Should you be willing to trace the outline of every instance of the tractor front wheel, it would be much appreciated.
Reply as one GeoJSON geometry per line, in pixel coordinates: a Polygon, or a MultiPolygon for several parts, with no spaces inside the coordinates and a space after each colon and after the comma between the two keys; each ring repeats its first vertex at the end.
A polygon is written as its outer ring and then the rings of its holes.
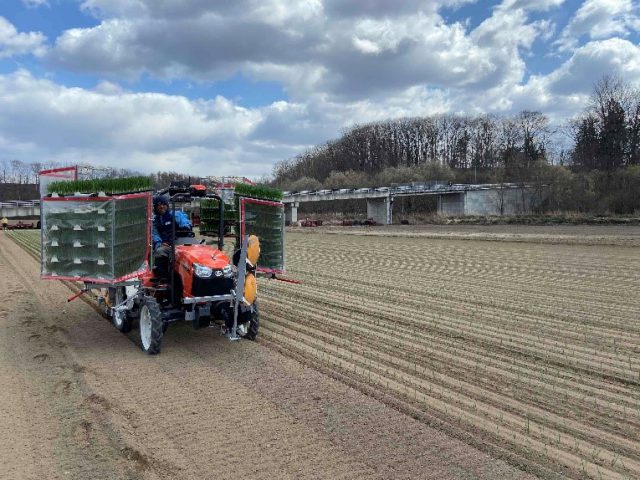
{"type": "MultiPolygon", "coordinates": [[[[131,331],[132,327],[132,322],[128,315],[128,312],[124,310],[114,310],[112,307],[111,312],[111,320],[115,327],[122,333],[127,333],[131,331]]],[[[109,303],[111,307],[120,305],[125,301],[125,287],[111,287],[108,289],[109,303]]]]}
{"type": "Polygon", "coordinates": [[[161,343],[163,334],[163,320],[159,306],[155,298],[147,296],[143,298],[142,303],[139,322],[141,347],[147,354],[154,355],[160,352],[161,343]]]}

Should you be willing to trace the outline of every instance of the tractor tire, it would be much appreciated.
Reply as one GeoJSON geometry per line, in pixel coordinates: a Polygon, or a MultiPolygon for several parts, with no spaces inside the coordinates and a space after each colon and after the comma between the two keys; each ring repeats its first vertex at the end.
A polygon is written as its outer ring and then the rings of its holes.
{"type": "MultiPolygon", "coordinates": [[[[131,331],[132,327],[132,321],[129,317],[128,312],[124,311],[117,312],[115,311],[111,311],[111,320],[116,329],[125,334],[131,331]]],[[[112,306],[117,305],[123,302],[125,298],[125,287],[108,287],[109,304],[112,306]]]]}
{"type": "Polygon", "coordinates": [[[145,296],[142,301],[139,324],[141,348],[146,353],[150,355],[158,354],[160,350],[163,333],[164,322],[162,316],[160,308],[155,298],[147,296],[145,296]]]}
{"type": "Polygon", "coordinates": [[[257,299],[252,306],[251,310],[243,314],[244,319],[248,317],[249,325],[248,330],[244,338],[250,340],[255,341],[257,337],[259,329],[259,322],[260,324],[258,303],[257,299]]]}

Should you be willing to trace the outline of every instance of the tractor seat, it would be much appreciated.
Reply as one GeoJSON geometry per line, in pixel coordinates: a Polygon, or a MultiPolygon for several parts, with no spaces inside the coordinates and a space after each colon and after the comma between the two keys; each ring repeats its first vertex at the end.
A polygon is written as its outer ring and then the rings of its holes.
{"type": "Polygon", "coordinates": [[[191,245],[199,242],[195,239],[195,233],[191,230],[177,230],[176,232],[175,245],[191,245]]]}

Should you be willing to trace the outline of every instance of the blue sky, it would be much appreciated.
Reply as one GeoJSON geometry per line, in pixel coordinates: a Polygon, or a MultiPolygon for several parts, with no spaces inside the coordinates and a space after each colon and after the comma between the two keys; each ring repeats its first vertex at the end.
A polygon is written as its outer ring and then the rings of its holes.
{"type": "Polygon", "coordinates": [[[525,109],[543,111],[556,126],[583,111],[594,83],[605,74],[619,75],[629,84],[640,87],[640,7],[635,0],[520,0],[480,1],[466,0],[406,1],[374,0],[349,1],[329,0],[163,0],[2,0],[0,7],[0,162],[16,159],[28,162],[86,163],[131,168],[142,171],[175,170],[200,175],[246,175],[254,177],[269,174],[277,161],[291,158],[310,147],[336,137],[351,125],[384,119],[447,113],[511,115],[525,109]]]}

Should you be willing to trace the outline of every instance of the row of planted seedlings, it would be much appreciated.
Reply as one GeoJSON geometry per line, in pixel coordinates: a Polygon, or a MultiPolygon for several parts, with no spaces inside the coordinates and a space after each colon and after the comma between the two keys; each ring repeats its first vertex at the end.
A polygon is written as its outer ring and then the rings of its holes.
{"type": "MultiPolygon", "coordinates": [[[[452,266],[456,256],[424,246],[408,248],[394,243],[392,251],[395,258],[437,258],[438,262],[413,261],[401,266],[391,265],[390,275],[395,271],[401,271],[403,276],[409,272],[427,285],[448,285],[457,288],[463,296],[477,292],[482,292],[482,302],[491,302],[497,307],[525,310],[552,314],[544,321],[565,320],[575,310],[580,312],[582,322],[588,322],[596,326],[617,328],[624,325],[625,331],[634,323],[616,321],[616,314],[631,316],[640,309],[640,303],[629,298],[620,303],[620,285],[611,285],[606,293],[601,278],[595,284],[587,284],[581,276],[575,276],[579,286],[559,280],[554,270],[548,270],[544,276],[533,278],[529,275],[525,277],[519,269],[512,275],[507,275],[500,268],[510,272],[522,262],[522,258],[513,259],[505,265],[501,265],[496,262],[488,263],[482,274],[472,269],[452,266]],[[553,293],[545,294],[543,288],[539,294],[529,286],[537,282],[541,285],[548,285],[551,278],[557,288],[553,293]],[[564,311],[560,313],[556,299],[562,294],[564,311]],[[607,315],[601,315],[605,308],[607,315]],[[450,281],[455,277],[455,283],[450,281]],[[594,289],[598,295],[593,295],[594,289]]],[[[379,268],[380,258],[355,255],[350,252],[349,258],[345,258],[345,269],[352,265],[361,265],[363,269],[379,268]]],[[[325,255],[326,260],[321,264],[326,265],[332,260],[331,255],[325,255]]],[[[323,250],[330,250],[330,246],[323,244],[323,250]]],[[[310,259],[310,253],[305,253],[305,259],[310,259]]],[[[359,247],[366,251],[365,243],[359,247]]],[[[474,259],[478,253],[472,253],[474,259]]]]}
{"type": "MultiPolygon", "coordinates": [[[[416,323],[410,324],[402,321],[405,311],[385,311],[376,305],[367,305],[367,309],[349,309],[351,315],[345,324],[339,316],[334,319],[330,313],[320,326],[342,334],[346,328],[358,331],[360,336],[377,349],[385,350],[393,342],[388,339],[398,339],[406,343],[397,346],[398,352],[413,351],[424,351],[428,358],[442,354],[444,364],[457,367],[456,376],[465,378],[472,383],[481,383],[484,377],[476,375],[486,373],[492,376],[487,386],[505,390],[505,394],[519,400],[530,399],[552,410],[568,408],[575,405],[598,410],[603,408],[626,422],[627,427],[637,429],[638,402],[629,396],[629,388],[618,393],[608,388],[608,382],[571,375],[570,371],[556,367],[552,370],[545,362],[523,362],[516,356],[505,354],[498,350],[477,348],[477,339],[458,335],[450,337],[443,336],[436,326],[440,318],[429,320],[425,314],[422,325],[416,323]],[[568,403],[557,405],[558,396],[564,396],[568,403]],[[517,391],[509,387],[521,386],[517,391]],[[593,382],[598,388],[588,386],[593,382]],[[450,350],[456,352],[452,356],[450,350]],[[566,385],[570,380],[572,385],[566,385]]],[[[306,311],[340,312],[349,307],[339,302],[322,303],[323,297],[316,298],[308,291],[298,293],[293,291],[280,301],[304,304],[306,311]]],[[[331,298],[340,298],[337,294],[331,298]]]]}
{"type": "MultiPolygon", "coordinates": [[[[430,269],[425,267],[421,273],[411,273],[412,283],[420,285],[419,291],[410,297],[416,304],[416,309],[421,307],[446,309],[454,312],[458,309],[458,315],[452,317],[463,321],[473,316],[474,323],[483,324],[483,320],[511,336],[522,333],[533,338],[532,348],[537,349],[540,342],[551,341],[553,350],[564,355],[573,356],[574,350],[597,362],[598,358],[605,358],[599,365],[599,370],[607,370],[609,363],[608,358],[616,358],[620,367],[624,365],[628,370],[637,371],[638,358],[634,351],[634,333],[627,330],[634,327],[633,319],[622,316],[611,323],[591,325],[582,315],[578,319],[576,312],[568,311],[563,302],[559,304],[555,297],[555,311],[548,311],[529,305],[529,309],[517,307],[496,300],[499,296],[500,291],[485,291],[468,284],[466,279],[457,274],[455,282],[441,277],[430,278],[430,269]],[[483,317],[478,317],[477,311],[484,313],[483,317]],[[429,300],[430,305],[421,305],[429,300]],[[627,331],[623,332],[626,325],[627,331]]],[[[403,294],[405,289],[400,287],[406,275],[403,269],[391,268],[389,273],[382,276],[387,284],[387,289],[392,289],[389,293],[395,296],[403,294]],[[404,273],[393,273],[400,270],[404,273]]],[[[306,263],[314,276],[310,281],[324,282],[329,279],[322,277],[322,271],[317,262],[307,256],[302,262],[294,257],[292,264],[306,263]]],[[[338,289],[353,288],[353,282],[342,279],[336,279],[338,289]]],[[[367,261],[364,257],[358,255],[354,252],[347,252],[352,258],[354,265],[367,261]]],[[[368,275],[373,281],[366,287],[376,288],[375,275],[368,275]]],[[[320,251],[319,258],[331,258],[320,251]]],[[[350,270],[351,264],[341,264],[346,270],[350,270]]],[[[355,287],[355,293],[362,287],[355,287]]],[[[517,297],[504,294],[512,299],[517,297]]]]}
{"type": "MultiPolygon", "coordinates": [[[[544,432],[546,427],[530,417],[519,417],[500,411],[494,411],[493,415],[489,415],[490,411],[475,400],[466,399],[455,392],[450,392],[432,383],[411,381],[405,376],[399,375],[387,364],[359,358],[358,354],[344,350],[338,346],[318,342],[315,335],[306,336],[300,331],[267,328],[266,338],[299,355],[314,359],[337,371],[355,376],[361,381],[383,390],[386,396],[390,393],[406,400],[412,400],[424,409],[426,415],[439,417],[445,423],[453,421],[457,423],[465,422],[467,431],[481,434],[485,443],[489,437],[502,446],[508,445],[534,461],[539,460],[540,456],[574,470],[583,463],[593,473],[598,467],[596,462],[609,462],[623,473],[615,474],[610,478],[625,478],[627,467],[621,467],[623,458],[616,454],[612,456],[609,451],[603,452],[589,443],[567,434],[558,434],[558,442],[562,442],[562,447],[556,447],[555,432],[547,428],[546,431],[555,433],[540,439],[537,430],[544,432]]],[[[606,477],[609,469],[603,467],[602,471],[606,477]]]]}
{"type": "MultiPolygon", "coordinates": [[[[433,279],[435,285],[451,283],[451,278],[456,278],[455,286],[460,285],[459,290],[482,291],[484,297],[488,297],[499,306],[505,306],[509,308],[532,308],[530,299],[539,299],[543,305],[550,309],[557,306],[553,299],[562,293],[563,302],[578,308],[586,314],[592,322],[607,325],[615,325],[615,318],[608,320],[591,312],[589,307],[599,307],[602,311],[602,301],[606,301],[606,310],[623,313],[626,305],[631,304],[638,308],[640,303],[630,298],[625,302],[620,302],[619,285],[610,285],[608,292],[603,292],[602,271],[598,281],[588,285],[583,278],[576,277],[579,288],[573,283],[568,284],[558,279],[554,271],[550,270],[546,275],[537,278],[524,275],[519,271],[512,275],[506,275],[500,269],[498,264],[489,264],[484,273],[458,267],[451,267],[454,257],[450,255],[444,256],[422,245],[420,250],[413,248],[403,253],[397,251],[394,243],[393,256],[419,259],[421,255],[426,258],[437,258],[440,264],[436,265],[426,262],[411,262],[399,268],[405,275],[408,271],[413,275],[419,275],[421,280],[433,279]],[[543,292],[538,293],[528,288],[532,283],[548,284],[551,277],[556,288],[552,296],[543,292]],[[491,289],[491,285],[494,285],[493,291],[499,295],[484,295],[487,289],[491,289]],[[527,293],[518,305],[518,294],[522,297],[523,290],[527,293]],[[594,288],[598,292],[597,299],[592,297],[594,288]],[[515,295],[506,295],[511,292],[515,295]],[[505,301],[500,301],[501,296],[505,301]]],[[[364,268],[378,268],[380,259],[363,256],[350,256],[351,264],[360,265],[364,268]]],[[[325,265],[330,261],[330,257],[326,257],[325,265]]],[[[518,263],[523,260],[519,258],[512,263],[518,263]]],[[[511,267],[507,265],[507,270],[511,272],[511,267]]],[[[324,245],[326,250],[331,249],[324,245]]]]}
{"type": "MultiPolygon", "coordinates": [[[[588,276],[580,269],[589,265],[577,264],[575,259],[569,262],[555,260],[552,265],[540,254],[533,260],[528,256],[525,247],[515,255],[511,251],[508,257],[498,257],[500,244],[495,244],[496,247],[476,251],[475,245],[472,251],[460,249],[453,251],[430,244],[416,242],[406,245],[404,239],[385,239],[386,243],[393,244],[393,256],[411,258],[418,252],[423,254],[420,258],[427,259],[428,267],[432,273],[446,276],[451,275],[467,274],[477,281],[495,280],[498,276],[503,281],[523,283],[531,280],[545,282],[552,275],[559,287],[564,287],[563,292],[570,295],[574,290],[578,293],[586,288],[597,287],[599,292],[607,291],[613,300],[616,296],[616,276],[620,269],[629,271],[626,277],[635,275],[637,265],[627,262],[619,268],[608,272],[612,285],[602,285],[602,268],[594,265],[588,276]],[[537,269],[531,266],[531,262],[540,264],[537,269]],[[438,262],[428,262],[432,258],[438,259],[438,262]]],[[[407,270],[415,271],[425,268],[424,262],[411,262],[404,265],[407,270]]],[[[377,258],[358,258],[374,267],[379,263],[377,258]]],[[[341,244],[347,248],[364,245],[365,238],[360,237],[359,245],[348,244],[341,239],[341,244]]],[[[329,240],[320,246],[331,249],[329,240]]],[[[464,246],[469,242],[462,242],[464,246]]]]}
{"type": "MultiPolygon", "coordinates": [[[[437,339],[427,343],[414,332],[390,328],[385,330],[375,327],[369,327],[356,316],[350,315],[346,318],[335,317],[329,314],[322,318],[314,315],[313,307],[305,305],[305,311],[309,313],[305,322],[300,328],[308,332],[310,326],[329,335],[335,334],[343,338],[353,338],[355,343],[372,350],[368,353],[375,356],[379,351],[388,355],[388,362],[411,373],[418,364],[418,374],[422,363],[428,362],[432,371],[439,371],[442,378],[438,376],[435,380],[453,389],[457,389],[478,400],[482,400],[497,407],[512,405],[526,405],[529,412],[536,417],[545,416],[545,410],[538,409],[536,405],[551,412],[546,420],[551,425],[561,423],[565,417],[553,417],[558,413],[569,413],[569,418],[573,417],[574,412],[570,409],[577,407],[584,413],[588,414],[593,410],[604,410],[609,419],[610,407],[602,402],[595,403],[591,398],[584,394],[575,396],[571,390],[571,403],[558,404],[558,394],[554,393],[548,396],[537,390],[546,387],[544,383],[534,381],[533,372],[524,371],[508,375],[507,364],[495,369],[480,368],[476,360],[475,368],[470,362],[463,360],[461,353],[465,348],[464,343],[447,347],[437,339]],[[515,403],[503,397],[511,397],[515,403]],[[404,358],[412,360],[407,364],[404,358]],[[494,389],[500,394],[492,393],[494,389]]],[[[628,409],[621,418],[631,430],[631,436],[636,436],[638,424],[634,427],[629,424],[630,417],[634,412],[628,409]]],[[[595,429],[608,430],[608,424],[598,424],[602,419],[599,411],[593,417],[595,429]]],[[[620,433],[616,428],[611,433],[620,433]]],[[[573,427],[582,426],[576,423],[573,427]]]]}
{"type": "MultiPolygon", "coordinates": [[[[584,338],[584,332],[567,332],[568,339],[561,339],[563,333],[557,329],[555,335],[542,336],[534,327],[539,318],[532,315],[505,311],[484,305],[469,304],[469,296],[450,299],[431,294],[426,295],[421,287],[403,288],[378,285],[387,290],[388,295],[384,297],[372,298],[369,302],[379,303],[378,308],[392,313],[407,309],[407,316],[401,315],[403,322],[413,322],[411,312],[426,310],[439,312],[447,316],[437,326],[442,333],[461,334],[481,340],[487,344],[502,348],[516,349],[530,357],[543,357],[576,369],[582,369],[594,374],[619,378],[623,381],[638,381],[639,368],[637,354],[622,350],[626,342],[619,342],[617,352],[605,351],[586,344],[580,338],[584,338]],[[390,304],[383,299],[388,297],[403,298],[400,305],[390,304]]],[[[332,282],[334,287],[343,294],[349,293],[353,295],[353,302],[357,303],[363,288],[367,290],[378,288],[376,283],[361,278],[357,283],[348,278],[334,278],[324,277],[317,269],[312,272],[315,276],[310,282],[332,282]]],[[[566,323],[560,328],[568,328],[566,323]]]]}
{"type": "MultiPolygon", "coordinates": [[[[466,421],[486,434],[495,435],[501,441],[513,442],[516,446],[525,450],[533,447],[537,454],[543,453],[561,464],[574,468],[583,461],[587,461],[587,468],[594,471],[596,461],[614,462],[615,455],[601,446],[593,437],[582,435],[579,422],[566,421],[534,406],[515,402],[498,394],[486,391],[479,397],[473,385],[452,377],[447,373],[434,375],[434,370],[419,364],[415,356],[406,360],[400,355],[411,351],[391,334],[386,338],[389,348],[383,348],[384,343],[371,345],[365,340],[366,330],[359,330],[345,324],[343,329],[328,319],[332,316],[322,309],[314,312],[305,304],[306,319],[315,318],[314,323],[297,321],[300,304],[283,305],[282,298],[264,312],[273,313],[271,322],[264,324],[267,331],[277,336],[279,344],[286,343],[299,350],[299,354],[311,355],[352,372],[364,379],[404,397],[424,402],[429,411],[435,410],[443,415],[466,421]],[[598,449],[598,455],[589,461],[588,452],[598,449]]],[[[632,445],[623,445],[629,442],[604,432],[605,441],[614,442],[628,452],[632,445]]],[[[627,460],[628,469],[637,467],[633,459],[627,460]]]]}
{"type": "MultiPolygon", "coordinates": [[[[562,353],[576,349],[578,355],[582,352],[585,356],[605,357],[604,368],[609,363],[607,358],[614,358],[634,371],[638,360],[633,352],[635,338],[629,338],[629,328],[634,329],[634,321],[631,313],[614,321],[603,323],[602,316],[585,318],[582,314],[571,311],[554,297],[553,307],[546,309],[540,306],[542,299],[532,306],[531,301],[525,302],[529,293],[516,292],[509,296],[509,286],[485,292],[483,285],[476,285],[457,273],[454,283],[448,277],[432,276],[428,265],[408,275],[405,269],[391,264],[383,273],[380,268],[372,270],[372,274],[379,270],[391,294],[413,293],[403,286],[407,278],[411,278],[411,284],[420,286],[411,296],[418,304],[427,301],[426,297],[436,306],[459,308],[461,318],[481,312],[491,317],[491,323],[498,330],[506,330],[534,337],[534,346],[541,341],[551,342],[562,353]],[[616,339],[615,344],[601,342],[604,337],[616,339]]],[[[303,262],[294,258],[294,262],[306,264],[313,270],[315,277],[312,281],[318,281],[323,269],[307,255],[303,262]]],[[[367,260],[352,251],[345,253],[352,258],[350,263],[340,263],[346,271],[367,260]]],[[[374,288],[377,284],[376,275],[369,275],[369,287],[374,288]]],[[[341,279],[335,279],[346,287],[352,287],[352,282],[341,279]]],[[[551,296],[547,303],[551,304],[551,296]]]]}
{"type": "Polygon", "coordinates": [[[62,277],[113,280],[141,269],[146,262],[148,247],[151,179],[144,177],[121,179],[110,179],[69,182],[57,182],[49,185],[50,196],[42,200],[43,219],[42,248],[43,275],[47,277],[62,277]]]}
{"type": "MultiPolygon", "coordinates": [[[[496,285],[494,289],[489,288],[485,292],[485,286],[473,283],[458,272],[453,282],[445,277],[437,276],[432,278],[428,267],[423,267],[420,272],[410,272],[412,283],[423,286],[415,295],[418,302],[432,301],[436,307],[449,304],[451,308],[460,307],[460,318],[472,317],[477,310],[488,313],[497,328],[514,332],[533,333],[536,344],[547,336],[565,353],[576,348],[588,356],[617,358],[620,363],[628,365],[630,370],[636,370],[637,355],[633,352],[638,330],[632,299],[623,300],[619,310],[612,310],[610,320],[597,313],[590,315],[574,303],[558,302],[558,294],[553,296],[529,298],[529,290],[542,290],[531,287],[530,283],[525,290],[520,286],[515,291],[508,285],[496,285]]],[[[383,276],[388,285],[396,285],[393,294],[402,294],[404,280],[407,276],[406,269],[392,265],[383,276]]],[[[293,259],[299,263],[308,264],[316,277],[312,281],[316,281],[324,269],[308,257],[303,260],[293,259]]],[[[353,268],[367,260],[353,252],[347,252],[352,257],[353,268]]],[[[377,279],[374,269],[367,278],[377,279]]],[[[348,271],[352,264],[340,264],[348,271]]],[[[328,254],[323,256],[319,251],[320,258],[331,258],[328,254]]],[[[375,288],[375,279],[370,286],[375,288]]],[[[606,368],[607,361],[601,365],[606,368]]],[[[344,280],[335,280],[338,284],[344,280]]],[[[342,289],[343,284],[336,287],[342,289]]]]}
{"type": "Polygon", "coordinates": [[[8,235],[20,246],[33,256],[39,258],[41,253],[41,235],[39,230],[35,231],[31,230],[13,230],[8,232],[8,235]]]}
{"type": "MultiPolygon", "coordinates": [[[[353,326],[341,326],[325,318],[321,319],[320,316],[329,317],[325,312],[330,312],[336,309],[343,313],[348,306],[337,301],[342,298],[342,292],[345,287],[344,285],[338,285],[334,290],[326,284],[320,293],[320,298],[307,298],[310,292],[304,291],[301,296],[296,295],[294,296],[287,292],[287,298],[290,298],[295,305],[291,305],[291,326],[295,325],[293,321],[295,314],[301,308],[310,313],[305,318],[315,317],[312,312],[314,302],[319,302],[320,308],[317,319],[318,323],[315,328],[328,334],[337,335],[338,339],[328,336],[327,343],[340,343],[339,338],[349,337],[349,331],[353,330],[353,326]],[[322,303],[323,299],[330,299],[336,299],[335,303],[327,302],[322,303]],[[304,299],[308,299],[310,303],[304,303],[304,299]]],[[[599,420],[611,420],[608,416],[608,407],[617,407],[617,401],[626,398],[621,396],[613,399],[615,403],[608,405],[602,405],[602,402],[589,403],[591,391],[583,392],[582,397],[572,396],[571,400],[576,402],[576,407],[584,413],[588,409],[594,409],[598,413],[602,412],[602,416],[599,420]]],[[[531,384],[531,377],[527,369],[527,363],[525,362],[518,367],[514,373],[522,376],[522,382],[517,379],[512,379],[512,386],[518,389],[529,389],[530,392],[534,392],[539,385],[527,386],[531,384]]],[[[558,432],[561,442],[565,442],[566,438],[576,438],[581,449],[585,452],[585,444],[580,438],[580,431],[575,434],[568,431],[568,433],[558,432]]],[[[622,405],[622,408],[616,409],[618,418],[624,420],[625,416],[637,414],[637,410],[629,409],[634,405],[622,405]]],[[[399,330],[390,328],[387,334],[389,339],[397,338],[399,336],[403,336],[404,332],[409,331],[405,325],[399,330]]],[[[393,344],[393,341],[385,340],[384,332],[380,337],[380,343],[373,342],[373,347],[375,351],[384,350],[384,343],[393,344]]],[[[366,299],[360,298],[360,301],[375,312],[382,306],[378,304],[370,305],[371,299],[369,298],[366,299]]],[[[280,311],[283,301],[279,299],[277,303],[278,313],[274,313],[274,318],[278,319],[289,318],[289,315],[282,315],[280,311]]],[[[305,331],[309,331],[308,325],[298,319],[296,321],[301,324],[297,328],[302,329],[293,336],[296,339],[298,334],[304,334],[305,331]]],[[[528,430],[534,430],[536,426],[536,416],[527,416],[528,430]]],[[[516,356],[511,358],[507,355],[504,355],[504,365],[501,367],[507,367],[511,361],[518,361],[520,357],[516,356]]],[[[447,365],[448,362],[453,362],[456,357],[458,352],[454,349],[452,354],[448,358],[444,358],[442,365],[447,365]]],[[[397,312],[397,317],[411,318],[412,314],[411,308],[404,312],[397,312]]],[[[375,290],[371,288],[362,288],[363,286],[359,285],[360,292],[368,291],[372,293],[371,297],[378,298],[385,296],[374,295],[375,290]]],[[[371,329],[374,327],[368,326],[358,332],[355,338],[365,338],[367,329],[371,329]]],[[[392,350],[396,350],[398,354],[404,353],[408,350],[397,345],[392,345],[392,350]]],[[[542,364],[540,367],[545,369],[544,371],[546,375],[545,380],[554,379],[547,373],[549,365],[542,364]]],[[[560,380],[564,380],[565,372],[558,369],[556,376],[560,380]]],[[[439,338],[435,338],[435,345],[440,351],[445,350],[444,354],[449,352],[438,346],[439,338]]],[[[357,285],[359,279],[356,277],[346,279],[347,282],[351,281],[357,285]]],[[[348,303],[356,304],[357,298],[354,302],[354,296],[347,299],[348,303]]],[[[527,395],[517,396],[526,402],[527,395]]],[[[614,464],[618,464],[614,457],[610,459],[614,464]]],[[[433,353],[432,349],[426,358],[430,358],[433,353]]],[[[416,336],[416,330],[409,336],[411,337],[416,336]]],[[[573,385],[579,385],[580,379],[576,378],[576,384],[573,385]]],[[[445,372],[443,378],[446,379],[449,372],[445,372]]],[[[549,416],[553,414],[553,409],[550,408],[549,416]]],[[[591,455],[597,460],[600,455],[591,455]]],[[[543,424],[542,428],[549,428],[547,424],[543,424]]],[[[633,432],[628,432],[625,434],[633,436],[633,432]]],[[[538,364],[534,363],[530,365],[535,368],[538,364]]],[[[590,382],[592,378],[586,378],[585,381],[590,382]]],[[[543,419],[547,412],[543,411],[542,414],[543,419]]],[[[323,278],[318,280],[321,282],[327,281],[323,278]]],[[[347,322],[352,322],[353,318],[349,318],[347,322]]],[[[501,397],[498,397],[498,403],[501,403],[501,397]]],[[[500,375],[500,370],[493,372],[500,375]]],[[[487,388],[487,385],[482,385],[481,388],[487,388]]],[[[597,422],[598,419],[594,416],[593,420],[597,422]]],[[[553,395],[551,395],[550,400],[553,401],[553,395]]],[[[394,308],[399,308],[396,303],[394,308]]],[[[365,341],[370,342],[369,337],[365,341]]],[[[479,349],[480,355],[483,349],[479,349]]],[[[605,429],[609,425],[603,425],[605,429]]],[[[338,349],[343,348],[338,345],[338,349]]],[[[545,403],[546,407],[550,403],[545,403]]],[[[556,417],[556,421],[561,420],[556,417]]],[[[415,317],[415,308],[413,311],[415,317]]],[[[490,358],[491,352],[488,352],[490,358]]],[[[611,401],[612,397],[607,400],[611,401]]],[[[313,334],[321,334],[316,332],[313,334]]],[[[473,336],[469,340],[473,340],[473,336]]],[[[602,391],[606,394],[606,390],[602,391]]],[[[581,427],[577,423],[576,426],[581,427]]],[[[591,443],[593,445],[593,437],[591,443]]],[[[569,414],[569,417],[574,416],[569,414]]],[[[610,432],[615,432],[615,429],[610,432]]],[[[606,389],[606,385],[603,386],[606,389]]],[[[566,390],[564,393],[567,394],[566,390]]]]}
{"type": "MultiPolygon", "coordinates": [[[[419,304],[413,305],[400,295],[393,297],[402,300],[397,303],[391,303],[385,300],[389,295],[373,295],[369,298],[362,298],[361,291],[376,292],[382,290],[359,285],[357,279],[347,279],[345,284],[340,283],[329,288],[329,279],[319,278],[327,283],[315,287],[308,283],[296,289],[286,290],[287,297],[295,301],[316,303],[329,311],[340,311],[345,308],[362,313],[365,328],[387,328],[391,331],[397,330],[399,336],[408,332],[417,339],[424,337],[430,341],[445,342],[450,338],[467,342],[469,349],[481,355],[486,354],[489,362],[496,358],[503,358],[509,369],[520,364],[525,368],[533,368],[532,375],[537,371],[547,373],[553,365],[553,371],[565,381],[574,378],[579,378],[581,383],[589,382],[599,385],[608,386],[607,391],[620,391],[623,398],[630,393],[629,386],[616,386],[600,375],[600,369],[584,370],[574,370],[571,363],[561,361],[561,357],[549,357],[546,351],[541,346],[536,355],[521,355],[519,350],[515,349],[511,338],[505,338],[501,341],[494,339],[492,335],[479,337],[478,330],[466,330],[478,326],[478,319],[471,315],[460,315],[457,310],[442,311],[436,304],[421,309],[419,304]],[[445,327],[451,320],[456,320],[456,328],[445,327]],[[348,283],[355,285],[351,292],[348,283]],[[465,323],[465,331],[459,327],[465,323]],[[415,315],[420,310],[420,316],[415,315]]],[[[283,287],[277,284],[265,287],[272,296],[282,293],[283,287]]],[[[510,335],[516,336],[517,332],[510,335]]]]}

